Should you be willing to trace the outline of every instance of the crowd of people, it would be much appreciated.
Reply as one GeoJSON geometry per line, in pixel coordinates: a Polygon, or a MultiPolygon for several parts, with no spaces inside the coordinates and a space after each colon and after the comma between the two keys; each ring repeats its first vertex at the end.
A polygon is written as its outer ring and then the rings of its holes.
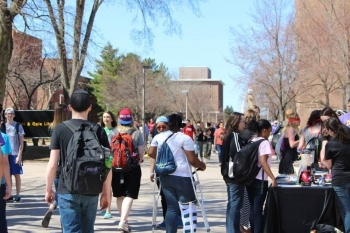
{"type": "MultiPolygon", "coordinates": [[[[160,229],[165,229],[167,233],[175,233],[179,228],[188,229],[187,218],[181,213],[188,211],[197,212],[191,203],[197,202],[192,177],[192,167],[205,172],[208,160],[212,159],[213,150],[218,154],[218,168],[226,185],[227,197],[226,220],[225,228],[227,233],[263,232],[264,222],[263,212],[269,181],[273,187],[279,186],[271,170],[271,158],[276,154],[270,136],[282,125],[279,149],[280,157],[278,173],[288,175],[295,174],[293,163],[299,159],[299,153],[305,149],[312,139],[320,139],[319,152],[314,152],[314,169],[323,169],[331,172],[333,188],[340,204],[341,215],[344,223],[345,232],[350,232],[350,132],[348,127],[350,120],[350,99],[348,113],[340,117],[329,107],[311,112],[305,127],[300,129],[300,116],[292,109],[285,110],[285,122],[280,123],[260,118],[258,106],[251,107],[244,113],[234,112],[223,122],[205,124],[199,120],[193,122],[189,119],[182,119],[181,114],[176,113],[151,119],[145,124],[135,121],[129,108],[120,109],[116,118],[111,111],[104,112],[99,124],[88,123],[88,115],[91,110],[90,94],[82,90],[77,90],[72,94],[68,108],[59,108],[55,110],[54,120],[49,128],[51,137],[50,148],[50,156],[46,172],[46,180],[45,199],[49,207],[42,220],[42,227],[48,227],[53,212],[59,205],[59,210],[63,232],[94,232],[94,224],[99,203],[104,218],[111,218],[113,214],[111,206],[114,197],[117,205],[119,220],[116,229],[120,232],[130,232],[129,217],[134,200],[138,199],[141,182],[141,164],[146,153],[151,159],[150,166],[150,180],[157,183],[160,193],[164,220],[155,226],[160,229]],[[137,164],[128,170],[121,172],[106,165],[100,192],[92,195],[87,195],[83,192],[72,191],[68,185],[66,171],[61,171],[67,168],[68,149],[71,137],[76,133],[70,129],[67,122],[79,128],[85,124],[93,125],[90,130],[94,132],[102,148],[110,148],[116,135],[129,134],[132,140],[133,154],[138,156],[137,164]],[[230,174],[230,163],[234,160],[235,154],[250,143],[259,141],[257,166],[261,169],[249,185],[242,184],[230,174]],[[175,169],[170,175],[155,174],[156,158],[164,145],[168,146],[174,158],[175,169]],[[142,138],[144,129],[146,138],[142,138]],[[52,187],[54,183],[55,193],[52,187]]],[[[0,205],[0,232],[7,232],[6,213],[6,201],[11,199],[16,202],[21,201],[20,191],[21,185],[23,142],[24,134],[23,127],[14,121],[15,112],[13,108],[7,108],[5,112],[6,120],[2,125],[0,143],[2,151],[0,171],[2,175],[0,205]],[[11,174],[15,179],[16,195],[11,195],[12,187],[11,174]]]]}

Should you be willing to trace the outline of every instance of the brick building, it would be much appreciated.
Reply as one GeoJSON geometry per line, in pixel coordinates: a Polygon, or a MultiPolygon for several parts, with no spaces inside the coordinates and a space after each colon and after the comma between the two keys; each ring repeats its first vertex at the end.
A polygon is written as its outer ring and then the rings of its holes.
{"type": "MultiPolygon", "coordinates": [[[[296,0],[295,5],[296,13],[295,17],[297,41],[297,70],[300,83],[307,81],[309,87],[307,91],[296,98],[297,111],[300,115],[302,120],[302,126],[305,125],[311,111],[318,109],[322,109],[327,105],[333,109],[343,109],[344,105],[349,97],[350,93],[346,93],[342,87],[342,83],[338,80],[347,80],[341,77],[349,77],[349,42],[344,38],[344,34],[348,36],[350,31],[346,32],[341,24],[347,25],[350,19],[350,2],[346,0],[333,1],[315,0],[296,0]],[[347,61],[343,59],[347,57],[347,61]],[[325,87],[329,92],[325,91],[325,87]]],[[[345,83],[349,83],[349,78],[345,83]]]]}
{"type": "Polygon", "coordinates": [[[177,98],[180,99],[175,107],[177,111],[183,112],[185,117],[186,111],[186,98],[187,100],[187,118],[194,120],[200,119],[205,122],[216,122],[223,119],[223,82],[219,80],[215,80],[211,79],[211,70],[206,67],[179,67],[179,79],[173,82],[175,88],[176,86],[177,98]]]}
{"type": "MultiPolygon", "coordinates": [[[[8,78],[6,85],[7,94],[4,99],[3,106],[6,107],[11,106],[17,109],[27,110],[28,109],[42,110],[49,109],[54,109],[60,105],[65,103],[63,96],[63,92],[60,79],[60,60],[57,58],[52,58],[44,57],[42,53],[43,48],[41,39],[35,37],[16,30],[12,30],[14,49],[13,47],[12,57],[9,65],[8,78]],[[20,80],[24,81],[29,91],[35,90],[28,107],[28,97],[24,92],[24,86],[20,80]],[[37,88],[34,87],[38,84],[39,80],[45,81],[49,79],[55,79],[57,80],[49,84],[42,85],[37,88]]],[[[86,87],[89,82],[89,78],[81,77],[78,81],[78,85],[81,87],[86,87]]]]}

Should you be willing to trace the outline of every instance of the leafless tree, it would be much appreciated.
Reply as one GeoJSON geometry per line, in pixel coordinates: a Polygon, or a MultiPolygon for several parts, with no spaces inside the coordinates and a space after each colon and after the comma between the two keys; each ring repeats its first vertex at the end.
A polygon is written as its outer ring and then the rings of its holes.
{"type": "Polygon", "coordinates": [[[258,98],[256,105],[262,105],[268,101],[272,101],[271,107],[278,106],[279,110],[271,110],[279,113],[279,119],[284,119],[284,111],[288,105],[292,103],[295,99],[304,89],[296,85],[297,77],[295,62],[296,56],[296,45],[295,41],[293,8],[290,4],[290,1],[282,0],[260,0],[255,2],[255,10],[252,16],[254,21],[254,25],[248,28],[232,29],[233,44],[231,48],[232,58],[228,61],[239,68],[241,75],[236,76],[234,80],[251,87],[255,95],[263,89],[267,95],[264,99],[258,98]]]}
{"type": "MultiPolygon", "coordinates": [[[[91,41],[95,18],[99,9],[102,4],[106,4],[106,1],[100,0],[87,1],[85,0],[77,1],[73,7],[68,5],[65,0],[59,0],[54,3],[48,0],[44,0],[45,7],[39,6],[34,0],[31,10],[31,14],[43,20],[43,22],[50,22],[56,40],[58,56],[61,62],[61,78],[65,96],[65,100],[68,101],[70,96],[76,87],[77,81],[84,67],[85,61],[88,55],[88,48],[91,41]],[[72,68],[70,74],[68,65],[70,59],[72,63],[72,68]]],[[[190,1],[180,0],[167,1],[163,0],[157,1],[151,1],[143,0],[141,1],[129,1],[114,3],[110,2],[109,4],[116,4],[129,10],[137,15],[141,15],[142,29],[134,29],[133,38],[139,39],[144,41],[151,40],[153,36],[151,28],[150,22],[156,23],[163,22],[167,30],[178,33],[181,27],[172,16],[172,9],[177,9],[182,6],[190,6],[194,12],[198,12],[198,4],[202,0],[194,0],[190,1]]]]}
{"type": "Polygon", "coordinates": [[[54,60],[44,57],[43,59],[35,60],[32,55],[25,52],[21,52],[15,54],[12,58],[9,67],[7,78],[8,81],[6,91],[7,98],[10,98],[14,105],[18,109],[38,109],[47,108],[43,104],[48,96],[49,98],[47,87],[57,86],[60,82],[59,77],[60,79],[59,64],[54,60]],[[39,91],[43,95],[38,95],[39,91]]]}

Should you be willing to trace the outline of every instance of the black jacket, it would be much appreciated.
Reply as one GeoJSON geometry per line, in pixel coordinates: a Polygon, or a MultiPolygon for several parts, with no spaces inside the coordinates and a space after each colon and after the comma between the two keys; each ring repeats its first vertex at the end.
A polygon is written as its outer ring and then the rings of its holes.
{"type": "Polygon", "coordinates": [[[245,144],[239,134],[235,132],[232,132],[225,137],[223,141],[222,149],[223,163],[221,166],[221,173],[226,183],[235,183],[234,179],[228,177],[228,167],[229,161],[233,161],[234,156],[245,144]],[[236,142],[235,137],[238,141],[236,142]],[[237,144],[238,146],[240,148],[237,148],[237,144]]]}

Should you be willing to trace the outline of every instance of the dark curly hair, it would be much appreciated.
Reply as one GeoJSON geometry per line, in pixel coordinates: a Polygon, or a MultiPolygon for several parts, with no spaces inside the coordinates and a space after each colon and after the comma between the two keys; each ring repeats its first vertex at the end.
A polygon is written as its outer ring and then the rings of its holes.
{"type": "Polygon", "coordinates": [[[350,136],[347,128],[340,122],[338,118],[332,117],[325,121],[325,128],[334,132],[335,136],[334,139],[342,143],[349,143],[350,139],[350,136]]]}
{"type": "Polygon", "coordinates": [[[262,120],[256,121],[254,120],[250,121],[248,127],[247,125],[247,129],[254,133],[258,135],[265,129],[269,129],[273,126],[271,124],[268,120],[264,119],[260,119],[262,120]]]}
{"type": "Polygon", "coordinates": [[[182,116],[176,113],[174,114],[172,114],[167,117],[168,118],[168,122],[169,128],[172,132],[178,132],[180,129],[182,125],[182,116]]]}

